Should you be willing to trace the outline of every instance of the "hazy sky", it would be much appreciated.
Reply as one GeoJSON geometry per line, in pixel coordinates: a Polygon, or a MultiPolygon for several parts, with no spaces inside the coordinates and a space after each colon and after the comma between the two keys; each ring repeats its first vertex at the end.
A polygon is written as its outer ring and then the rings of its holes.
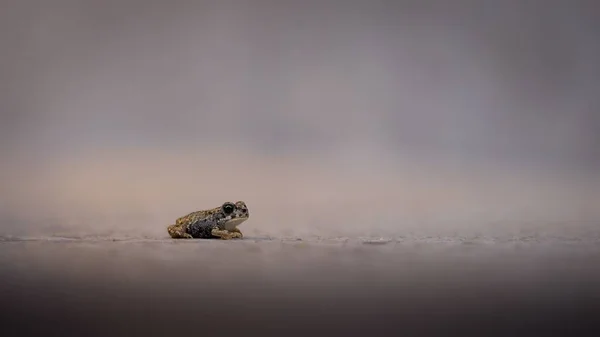
{"type": "MultiPolygon", "coordinates": [[[[83,206],[105,215],[134,207],[137,214],[159,215],[158,224],[206,204],[244,198],[262,207],[264,218],[268,206],[312,220],[327,212],[327,202],[353,199],[351,205],[376,204],[383,200],[403,203],[434,199],[428,185],[449,192],[448,183],[464,189],[472,174],[491,167],[508,174],[523,171],[573,175],[561,182],[571,184],[585,175],[597,178],[600,165],[600,12],[595,1],[163,1],[143,0],[78,1],[4,0],[0,5],[0,134],[3,176],[3,214],[13,219],[22,217],[24,209],[81,210],[83,206]],[[451,171],[464,177],[450,182],[442,172],[451,171]],[[404,189],[403,199],[390,192],[404,189]],[[399,174],[400,165],[413,173],[399,174]],[[407,181],[419,185],[408,189],[407,181]]],[[[570,193],[572,215],[582,211],[573,194],[585,200],[598,195],[596,186],[586,181],[570,193]]],[[[514,185],[523,187],[506,195],[514,196],[528,189],[513,179],[514,185]]],[[[476,184],[477,196],[486,195],[486,188],[476,184]]],[[[395,215],[403,212],[383,207],[395,215]]]]}

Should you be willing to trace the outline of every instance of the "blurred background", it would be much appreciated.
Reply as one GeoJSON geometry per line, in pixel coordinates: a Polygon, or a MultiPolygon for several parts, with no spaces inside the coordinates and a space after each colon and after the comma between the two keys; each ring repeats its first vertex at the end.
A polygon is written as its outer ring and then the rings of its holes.
{"type": "Polygon", "coordinates": [[[228,200],[246,200],[252,217],[242,226],[246,236],[301,237],[440,235],[550,235],[582,237],[597,233],[600,214],[600,22],[595,1],[293,1],[257,0],[251,1],[59,0],[5,0],[0,3],[0,215],[1,235],[51,235],[167,238],[166,226],[191,211],[215,207],[228,200]]]}

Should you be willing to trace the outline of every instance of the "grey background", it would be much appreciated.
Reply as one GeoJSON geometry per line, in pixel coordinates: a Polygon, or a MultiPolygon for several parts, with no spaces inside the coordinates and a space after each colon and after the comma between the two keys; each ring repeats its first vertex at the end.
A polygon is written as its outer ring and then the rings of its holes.
{"type": "Polygon", "coordinates": [[[9,1],[4,0],[0,12],[0,109],[2,233],[16,235],[83,235],[165,237],[164,227],[186,212],[220,205],[224,200],[245,199],[253,216],[244,226],[249,234],[281,236],[397,236],[412,232],[435,234],[474,233],[494,235],[549,231],[563,235],[582,236],[581,228],[596,228],[600,200],[599,25],[597,5],[592,1],[385,1],[9,1]]]}

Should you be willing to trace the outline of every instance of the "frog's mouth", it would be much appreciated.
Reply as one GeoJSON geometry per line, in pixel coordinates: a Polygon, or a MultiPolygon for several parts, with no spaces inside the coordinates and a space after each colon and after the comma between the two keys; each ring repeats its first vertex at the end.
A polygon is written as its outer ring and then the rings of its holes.
{"type": "Polygon", "coordinates": [[[226,222],[225,225],[224,224],[226,230],[231,230],[235,228],[243,222],[247,220],[249,218],[247,217],[240,217],[232,219],[231,219],[226,222]]]}

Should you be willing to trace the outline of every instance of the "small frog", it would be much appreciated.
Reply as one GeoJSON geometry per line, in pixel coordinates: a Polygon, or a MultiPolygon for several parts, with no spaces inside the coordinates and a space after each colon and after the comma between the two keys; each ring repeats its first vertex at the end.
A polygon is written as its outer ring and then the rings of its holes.
{"type": "Polygon", "coordinates": [[[236,203],[230,202],[225,202],[220,206],[212,209],[197,211],[182,217],[178,218],[174,224],[167,227],[167,231],[172,238],[202,238],[206,239],[213,238],[219,238],[225,240],[243,237],[242,232],[236,227],[249,218],[249,211],[244,201],[237,201],[236,203]]]}

